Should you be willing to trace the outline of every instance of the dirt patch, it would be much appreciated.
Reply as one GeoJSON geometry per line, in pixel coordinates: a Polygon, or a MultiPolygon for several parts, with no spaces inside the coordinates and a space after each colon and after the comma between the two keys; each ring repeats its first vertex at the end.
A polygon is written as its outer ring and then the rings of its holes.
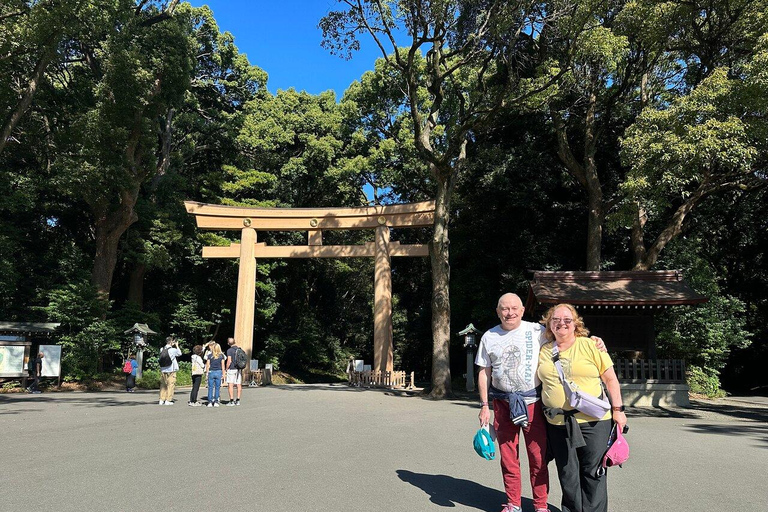
{"type": "Polygon", "coordinates": [[[285,372],[278,371],[273,373],[272,378],[272,383],[276,385],[291,384],[301,384],[305,383],[299,378],[285,372]]]}

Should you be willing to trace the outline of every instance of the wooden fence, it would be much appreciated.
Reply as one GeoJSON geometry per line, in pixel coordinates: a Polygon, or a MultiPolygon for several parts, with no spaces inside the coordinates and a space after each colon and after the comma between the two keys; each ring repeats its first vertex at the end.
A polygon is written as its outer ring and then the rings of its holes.
{"type": "Polygon", "coordinates": [[[409,388],[414,388],[414,371],[410,375],[410,384],[407,385],[406,371],[395,371],[391,372],[383,371],[353,371],[348,374],[348,381],[350,386],[362,387],[409,388]]]}
{"type": "Polygon", "coordinates": [[[614,368],[620,382],[637,383],[645,382],[652,383],[683,383],[686,381],[685,376],[685,361],[680,359],[616,359],[614,362],[614,368]]]}

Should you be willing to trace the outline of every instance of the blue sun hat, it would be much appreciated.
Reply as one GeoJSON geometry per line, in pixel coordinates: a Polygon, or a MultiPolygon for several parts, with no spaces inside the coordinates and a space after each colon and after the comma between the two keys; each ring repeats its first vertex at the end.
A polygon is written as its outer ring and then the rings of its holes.
{"type": "Polygon", "coordinates": [[[488,425],[483,425],[476,433],[473,440],[473,445],[477,454],[487,460],[493,460],[495,457],[495,445],[491,437],[488,425]]]}

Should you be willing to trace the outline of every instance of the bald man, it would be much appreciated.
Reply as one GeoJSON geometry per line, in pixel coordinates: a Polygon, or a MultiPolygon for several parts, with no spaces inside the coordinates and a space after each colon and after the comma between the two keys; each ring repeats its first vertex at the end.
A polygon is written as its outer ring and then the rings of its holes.
{"type": "MultiPolygon", "coordinates": [[[[508,503],[503,506],[502,512],[521,512],[521,477],[518,448],[520,431],[524,433],[535,512],[549,512],[548,505],[549,477],[546,458],[546,423],[540,399],[540,381],[537,375],[538,358],[541,346],[546,343],[543,325],[522,320],[525,309],[519,296],[508,292],[499,298],[496,311],[501,323],[486,332],[481,339],[475,362],[480,368],[478,383],[481,405],[479,416],[480,424],[487,425],[490,420],[490,397],[494,412],[494,427],[498,439],[504,485],[508,503]]],[[[605,350],[602,340],[594,337],[600,350],[605,350]]]]}

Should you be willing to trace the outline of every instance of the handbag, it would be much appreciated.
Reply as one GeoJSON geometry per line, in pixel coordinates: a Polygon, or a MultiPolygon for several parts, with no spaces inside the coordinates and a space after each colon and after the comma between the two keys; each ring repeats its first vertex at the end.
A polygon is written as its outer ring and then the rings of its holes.
{"type": "Polygon", "coordinates": [[[599,419],[603,417],[607,412],[611,410],[611,405],[607,400],[603,399],[605,393],[601,393],[601,399],[580,390],[573,391],[564,376],[563,370],[559,358],[559,351],[555,343],[552,350],[552,360],[558,372],[560,380],[564,388],[566,396],[569,402],[570,406],[589,416],[599,419]]]}

